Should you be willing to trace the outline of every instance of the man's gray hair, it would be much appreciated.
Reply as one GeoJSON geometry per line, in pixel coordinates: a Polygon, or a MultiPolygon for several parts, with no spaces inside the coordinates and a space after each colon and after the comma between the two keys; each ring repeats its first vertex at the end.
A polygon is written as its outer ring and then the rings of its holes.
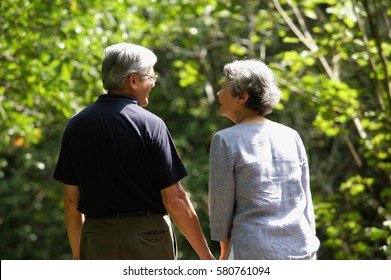
{"type": "Polygon", "coordinates": [[[107,90],[124,88],[126,79],[130,74],[135,73],[142,75],[147,74],[151,67],[153,67],[157,61],[156,55],[150,50],[142,46],[128,43],[119,43],[108,47],[103,51],[104,59],[102,65],[102,77],[103,87],[107,90]]]}

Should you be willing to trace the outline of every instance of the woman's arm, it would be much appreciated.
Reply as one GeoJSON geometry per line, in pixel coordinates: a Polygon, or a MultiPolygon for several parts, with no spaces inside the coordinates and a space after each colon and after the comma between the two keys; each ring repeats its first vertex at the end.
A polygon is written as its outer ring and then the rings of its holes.
{"type": "Polygon", "coordinates": [[[220,260],[227,260],[229,256],[230,250],[230,238],[226,238],[222,241],[220,241],[220,245],[221,253],[219,259],[220,260]]]}

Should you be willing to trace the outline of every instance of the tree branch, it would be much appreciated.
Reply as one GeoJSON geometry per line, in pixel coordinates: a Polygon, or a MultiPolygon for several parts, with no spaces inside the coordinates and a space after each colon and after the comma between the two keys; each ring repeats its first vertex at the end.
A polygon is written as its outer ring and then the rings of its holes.
{"type": "Polygon", "coordinates": [[[377,97],[379,103],[382,110],[385,110],[384,97],[383,99],[382,90],[382,86],[378,77],[376,64],[373,59],[369,48],[369,41],[367,35],[365,31],[365,24],[360,15],[358,11],[360,9],[359,8],[355,2],[356,1],[352,1],[353,5],[353,10],[357,19],[357,23],[360,31],[362,35],[362,39],[368,55],[369,59],[369,64],[371,68],[374,75],[374,84],[376,89],[377,97]]]}
{"type": "MultiPolygon", "coordinates": [[[[297,37],[311,52],[315,53],[320,49],[314,41],[312,37],[306,29],[303,34],[299,29],[286,13],[279,2],[279,0],[273,0],[274,5],[278,12],[284,20],[297,37]]],[[[331,79],[335,81],[340,81],[340,80],[339,76],[335,75],[332,69],[324,56],[320,55],[322,56],[318,56],[318,58],[325,70],[330,79],[331,79]]]]}
{"type": "Polygon", "coordinates": [[[385,89],[387,94],[388,106],[389,111],[391,111],[391,78],[388,72],[388,69],[387,64],[388,64],[386,56],[384,54],[382,46],[382,41],[380,37],[379,38],[377,19],[378,10],[377,8],[376,1],[374,1],[374,6],[375,10],[372,16],[370,8],[367,0],[363,0],[363,4],[365,8],[368,18],[369,25],[374,37],[375,42],[379,57],[381,62],[385,77],[385,89]]]}

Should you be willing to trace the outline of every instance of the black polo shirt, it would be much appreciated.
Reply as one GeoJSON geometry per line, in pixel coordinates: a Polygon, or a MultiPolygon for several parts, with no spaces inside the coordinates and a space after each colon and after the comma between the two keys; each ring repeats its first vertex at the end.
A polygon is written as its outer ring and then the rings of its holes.
{"type": "Polygon", "coordinates": [[[97,101],[71,118],[64,132],[59,157],[53,178],[63,183],[78,186],[80,191],[80,202],[77,210],[87,215],[95,215],[118,212],[133,212],[145,210],[164,212],[165,210],[162,202],[160,190],[165,188],[179,181],[186,176],[187,172],[177,152],[169,132],[164,122],[157,116],[137,105],[136,100],[126,96],[111,94],[104,94],[98,97],[97,101]]]}

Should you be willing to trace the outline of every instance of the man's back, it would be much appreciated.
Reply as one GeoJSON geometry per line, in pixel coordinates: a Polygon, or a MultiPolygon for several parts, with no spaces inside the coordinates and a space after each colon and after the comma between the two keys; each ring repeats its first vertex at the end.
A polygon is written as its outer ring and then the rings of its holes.
{"type": "Polygon", "coordinates": [[[165,212],[160,193],[160,189],[173,181],[178,181],[184,177],[184,173],[168,176],[163,165],[156,166],[163,149],[167,153],[172,154],[168,132],[162,120],[153,114],[138,106],[136,101],[129,97],[112,94],[100,95],[97,101],[73,117],[65,130],[63,142],[63,151],[67,156],[64,160],[70,160],[71,164],[65,163],[57,168],[65,168],[64,172],[56,171],[55,176],[72,185],[80,186],[81,202],[78,209],[88,215],[95,215],[120,211],[137,211],[147,209],[152,212],[165,212]]]}

